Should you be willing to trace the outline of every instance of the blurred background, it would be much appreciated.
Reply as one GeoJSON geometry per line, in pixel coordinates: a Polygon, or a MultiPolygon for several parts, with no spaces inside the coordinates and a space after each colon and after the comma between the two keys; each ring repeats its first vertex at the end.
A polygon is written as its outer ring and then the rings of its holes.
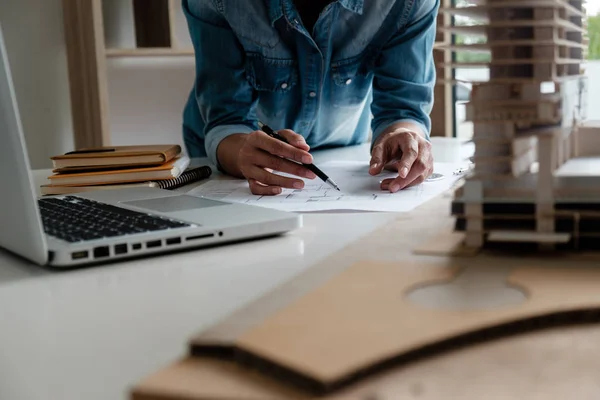
{"type": "MultiPolygon", "coordinates": [[[[74,145],[74,130],[72,121],[62,0],[1,0],[0,5],[0,22],[5,36],[31,161],[32,168],[46,168],[50,166],[49,156],[70,150],[74,145]]],[[[106,68],[108,100],[108,122],[112,144],[165,142],[181,143],[181,111],[194,79],[194,60],[189,51],[191,47],[184,18],[180,8],[180,0],[171,1],[173,15],[171,19],[173,39],[177,42],[177,50],[151,56],[133,52],[114,53],[106,58],[106,68]]],[[[132,0],[102,0],[106,47],[127,49],[135,45],[134,22],[132,0]]],[[[590,78],[589,119],[600,119],[600,0],[587,0],[589,48],[585,69],[590,78]]],[[[446,129],[446,135],[469,138],[472,133],[472,125],[464,120],[464,102],[469,99],[469,84],[461,84],[456,87],[453,98],[453,112],[455,120],[452,129],[446,129]]],[[[456,69],[456,80],[481,80],[487,77],[487,68],[456,69]]],[[[479,39],[456,35],[455,43],[465,43],[479,39]]],[[[487,57],[479,53],[463,53],[463,57],[487,57]]],[[[469,19],[457,20],[455,24],[469,24],[469,19]]],[[[455,6],[459,6],[466,0],[456,0],[455,6]]]]}

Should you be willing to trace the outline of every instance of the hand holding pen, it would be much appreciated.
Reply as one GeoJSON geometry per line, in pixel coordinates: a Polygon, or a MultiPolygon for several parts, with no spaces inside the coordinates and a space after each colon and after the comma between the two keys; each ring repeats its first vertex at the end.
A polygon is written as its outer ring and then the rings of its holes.
{"type": "MultiPolygon", "coordinates": [[[[339,191],[340,190],[337,184],[322,171],[312,163],[308,163],[302,162],[302,165],[306,168],[311,171],[324,182],[333,188],[339,191]]],[[[288,143],[288,141],[283,137],[266,125],[259,123],[260,128],[266,133],[270,136],[274,138],[283,142],[288,143]]]]}
{"type": "Polygon", "coordinates": [[[228,150],[235,145],[236,140],[239,144],[236,163],[240,173],[249,181],[251,193],[259,195],[273,195],[280,194],[283,188],[300,189],[304,188],[304,181],[293,176],[310,179],[317,179],[317,174],[307,166],[312,164],[312,156],[308,153],[309,147],[302,136],[290,130],[280,130],[275,137],[265,133],[266,128],[263,124],[263,130],[256,131],[248,134],[230,136],[220,143],[220,147],[226,145],[228,150]],[[274,173],[276,171],[292,175],[292,177],[284,176],[274,173]]]}

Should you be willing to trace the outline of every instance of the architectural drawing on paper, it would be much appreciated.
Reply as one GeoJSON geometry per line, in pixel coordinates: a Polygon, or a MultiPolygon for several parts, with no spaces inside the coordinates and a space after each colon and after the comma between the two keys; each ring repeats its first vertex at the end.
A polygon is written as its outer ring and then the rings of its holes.
{"type": "MultiPolygon", "coordinates": [[[[248,204],[255,204],[261,205],[265,204],[286,203],[336,202],[365,202],[387,200],[393,199],[393,194],[382,191],[379,193],[357,193],[351,192],[347,193],[338,191],[323,183],[307,183],[303,189],[284,189],[280,195],[274,196],[263,196],[259,195],[253,196],[249,196],[245,187],[235,189],[226,200],[239,196],[241,202],[248,204]]],[[[423,189],[419,187],[409,189],[418,196],[423,189]]]]}
{"type": "Polygon", "coordinates": [[[455,173],[465,167],[465,163],[435,163],[436,174],[444,179],[434,179],[393,194],[381,189],[380,181],[397,177],[397,173],[386,171],[375,177],[368,174],[368,161],[330,161],[322,164],[327,173],[339,184],[341,191],[334,190],[328,185],[317,179],[313,180],[304,179],[304,189],[283,189],[281,194],[274,196],[253,195],[250,191],[247,182],[242,180],[211,180],[190,191],[190,194],[223,201],[249,204],[288,211],[301,212],[332,210],[359,210],[393,212],[408,212],[436,196],[449,190],[461,177],[455,173]]]}
{"type": "Polygon", "coordinates": [[[328,184],[315,184],[313,185],[307,184],[304,189],[296,190],[285,189],[281,195],[277,196],[257,196],[246,201],[246,203],[251,204],[254,202],[281,202],[304,202],[343,201],[374,201],[386,199],[391,199],[393,195],[382,191],[381,193],[355,194],[345,194],[333,189],[328,184]]]}
{"type": "Polygon", "coordinates": [[[452,67],[488,66],[489,81],[473,83],[472,95],[467,107],[467,119],[473,122],[475,147],[474,168],[456,192],[451,212],[456,219],[455,230],[465,232],[465,244],[471,248],[507,244],[512,248],[517,245],[536,246],[541,249],[569,249],[575,250],[596,249],[600,243],[600,176],[561,175],[560,170],[566,163],[580,157],[600,157],[600,126],[586,121],[587,80],[582,69],[586,51],[585,11],[581,0],[473,0],[467,7],[444,9],[445,13],[469,17],[478,24],[466,26],[447,26],[443,29],[454,33],[479,35],[485,38],[485,43],[440,46],[441,50],[457,52],[466,51],[489,52],[489,63],[453,63],[452,67]]]}

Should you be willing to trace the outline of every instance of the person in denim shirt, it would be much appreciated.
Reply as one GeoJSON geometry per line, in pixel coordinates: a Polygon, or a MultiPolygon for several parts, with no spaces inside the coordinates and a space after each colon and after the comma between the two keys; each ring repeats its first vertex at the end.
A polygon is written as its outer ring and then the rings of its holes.
{"type": "Polygon", "coordinates": [[[182,0],[195,53],[196,79],[184,111],[183,129],[187,151],[192,157],[204,156],[228,174],[248,180],[253,194],[279,194],[283,188],[303,188],[303,180],[272,173],[278,171],[314,180],[314,174],[291,160],[307,163],[313,162],[308,149],[363,144],[372,132],[370,173],[377,176],[385,168],[398,171],[398,178],[384,180],[380,188],[394,192],[422,182],[433,172],[433,162],[429,138],[435,71],[432,52],[435,38],[438,0],[182,0]],[[271,138],[258,128],[259,121],[277,130],[290,144],[271,138]]]}

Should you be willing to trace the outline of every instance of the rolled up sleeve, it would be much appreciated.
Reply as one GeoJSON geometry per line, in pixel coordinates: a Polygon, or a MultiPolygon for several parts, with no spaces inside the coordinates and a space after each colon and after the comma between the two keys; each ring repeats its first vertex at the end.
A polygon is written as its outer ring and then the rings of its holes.
{"type": "Polygon", "coordinates": [[[222,140],[231,135],[242,133],[250,133],[256,129],[247,125],[240,124],[238,125],[218,125],[209,130],[206,135],[205,144],[207,155],[212,164],[218,167],[218,161],[216,155],[218,146],[222,140]]]}
{"type": "Polygon", "coordinates": [[[439,0],[415,0],[415,10],[410,22],[402,28],[391,38],[383,49],[374,71],[372,115],[373,142],[390,126],[399,122],[412,122],[423,128],[424,135],[429,138],[431,126],[430,114],[433,104],[433,97],[436,75],[433,57],[433,47],[435,42],[437,13],[439,8],[439,0]]]}
{"type": "Polygon", "coordinates": [[[256,112],[256,100],[253,89],[246,78],[245,61],[245,53],[233,31],[225,19],[218,11],[218,7],[214,2],[205,0],[182,0],[183,11],[186,17],[195,53],[196,75],[194,87],[194,95],[200,115],[204,123],[204,140],[206,153],[211,162],[218,167],[217,149],[221,141],[232,134],[241,133],[249,133],[257,129],[256,112]]]}

